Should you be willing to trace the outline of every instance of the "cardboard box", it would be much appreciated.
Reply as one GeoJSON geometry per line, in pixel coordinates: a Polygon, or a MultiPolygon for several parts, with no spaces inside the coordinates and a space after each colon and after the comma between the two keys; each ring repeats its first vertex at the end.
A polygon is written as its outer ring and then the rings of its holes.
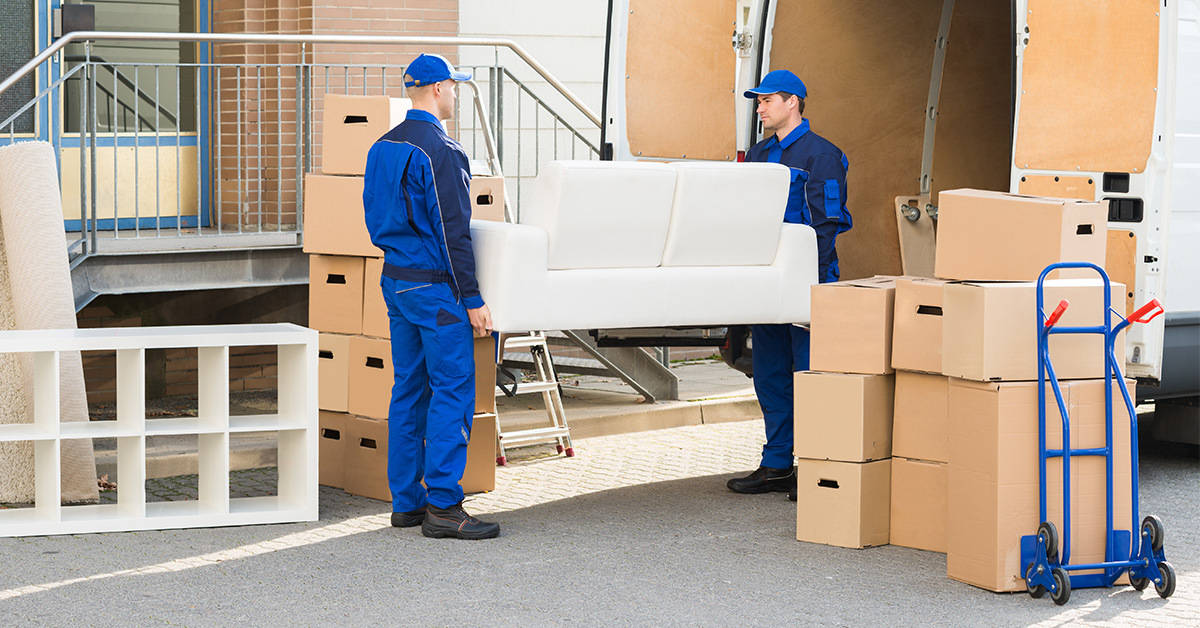
{"type": "Polygon", "coordinates": [[[392,502],[392,498],[387,473],[388,441],[388,422],[353,416],[347,416],[345,424],[346,442],[345,447],[344,490],[348,493],[385,501],[392,502]]]}
{"type": "Polygon", "coordinates": [[[895,375],[895,388],[892,439],[892,456],[939,462],[948,462],[949,407],[948,402],[949,378],[939,375],[898,371],[895,375]]]}
{"type": "Polygon", "coordinates": [[[495,340],[491,335],[474,339],[475,387],[475,413],[496,413],[496,357],[495,340]]]}
{"type": "Polygon", "coordinates": [[[370,258],[365,260],[363,280],[362,321],[362,334],[368,336],[379,338],[390,338],[390,320],[380,284],[383,265],[383,258],[370,258]]]}
{"type": "Polygon", "coordinates": [[[892,454],[892,420],[894,401],[894,376],[813,372],[797,372],[794,377],[794,417],[795,423],[794,454],[801,458],[859,462],[889,458],[892,454]]]}
{"type": "Polygon", "coordinates": [[[312,255],[309,259],[309,326],[317,331],[350,334],[361,333],[362,317],[362,286],[364,267],[362,258],[324,255],[312,255]]]}
{"type": "Polygon", "coordinates": [[[472,209],[471,216],[472,220],[483,220],[499,222],[505,222],[504,212],[505,194],[503,176],[475,176],[471,178],[469,191],[472,209]]]}
{"type": "Polygon", "coordinates": [[[465,493],[489,492],[495,489],[495,477],[497,442],[496,413],[478,413],[473,416],[470,438],[467,449],[467,458],[463,475],[460,485],[465,493]]]}
{"type": "MultiPolygon", "coordinates": [[[[1009,283],[955,283],[944,286],[943,347],[942,372],[949,376],[980,381],[1028,381],[1037,379],[1039,359],[1037,348],[1036,282],[1009,283]]],[[[1045,313],[1049,316],[1061,300],[1069,300],[1070,306],[1058,322],[1058,326],[1085,326],[1102,324],[1105,316],[1103,284],[1099,279],[1049,280],[1045,283],[1045,313]]],[[[1098,334],[1053,334],[1049,340],[1050,355],[1056,375],[1060,380],[1102,378],[1105,370],[1104,338],[1098,334]]],[[[1116,359],[1124,372],[1124,331],[1116,343],[1116,359]]],[[[1111,284],[1119,304],[1124,293],[1124,285],[1111,284]]]]}
{"type": "MultiPolygon", "coordinates": [[[[349,493],[392,502],[387,472],[388,442],[388,422],[349,415],[345,415],[345,457],[344,472],[345,490],[349,493]]],[[[460,485],[467,494],[495,490],[496,444],[496,414],[479,414],[474,416],[464,472],[460,485]]]]}
{"type": "Polygon", "coordinates": [[[853,548],[886,545],[889,541],[889,517],[891,461],[886,460],[864,463],[856,463],[799,459],[797,463],[797,540],[853,548]]]}
{"type": "MultiPolygon", "coordinates": [[[[941,191],[938,201],[938,218],[934,276],[945,279],[980,281],[1034,281],[1049,264],[1062,261],[1091,262],[1103,268],[1107,243],[1107,203],[1055,198],[1046,198],[968,189],[941,191]]],[[[1088,278],[1096,276],[1094,271],[1083,269],[1061,271],[1064,278],[1088,278]]]]}
{"type": "MultiPolygon", "coordinates": [[[[1020,537],[1035,534],[1041,520],[1039,505],[1038,405],[1037,382],[980,383],[956,379],[950,381],[949,398],[951,421],[948,489],[947,576],[992,591],[1024,591],[1020,537]]],[[[1072,564],[1103,562],[1105,550],[1105,458],[1092,456],[1072,458],[1072,564]]],[[[1071,419],[1072,448],[1100,447],[1105,445],[1104,380],[1061,381],[1062,394],[1071,419]]],[[[1129,531],[1131,524],[1130,418],[1122,402],[1114,406],[1114,528],[1129,531]]],[[[1065,543],[1062,522],[1062,460],[1052,458],[1047,465],[1047,512],[1065,543]]],[[[1047,448],[1061,448],[1061,418],[1051,391],[1047,391],[1047,448]]]]}
{"type": "Polygon", "coordinates": [[[935,279],[916,278],[912,279],[900,279],[896,280],[891,363],[893,369],[935,373],[941,373],[942,359],[942,325],[943,307],[942,292],[945,281],[935,279]]]}
{"type": "Polygon", "coordinates": [[[948,464],[943,462],[916,460],[899,457],[892,457],[890,515],[890,544],[917,549],[945,553],[948,515],[948,464]]]}
{"type": "Polygon", "coordinates": [[[336,488],[344,488],[346,439],[345,430],[345,425],[348,415],[339,412],[319,411],[319,484],[336,488]]]}
{"type": "Polygon", "coordinates": [[[391,355],[391,342],[386,339],[375,339],[359,336],[351,338],[349,349],[350,359],[348,393],[348,411],[352,414],[382,420],[387,420],[394,380],[394,373],[391,355]]]}
{"type": "Polygon", "coordinates": [[[364,175],[368,151],[374,142],[404,120],[406,113],[411,107],[410,99],[379,96],[346,95],[327,93],[324,97],[322,144],[320,148],[322,171],[328,174],[345,175],[364,175]]]}
{"type": "Polygon", "coordinates": [[[318,368],[318,397],[320,409],[337,412],[347,412],[350,358],[349,351],[351,336],[322,333],[319,335],[318,368]]]}
{"type": "Polygon", "coordinates": [[[315,173],[305,175],[303,252],[314,254],[372,257],[383,257],[383,252],[372,244],[365,222],[365,215],[362,199],[364,188],[363,177],[333,176],[315,173]]]}
{"type": "Polygon", "coordinates": [[[894,305],[895,277],[878,276],[873,278],[815,285],[811,286],[811,326],[810,369],[816,371],[870,374],[885,374],[893,372],[891,357],[894,305]]]}
{"type": "MultiPolygon", "coordinates": [[[[357,335],[349,340],[349,376],[347,409],[352,414],[378,419],[387,419],[394,379],[394,372],[391,357],[391,344],[389,338],[371,338],[357,335]]],[[[475,413],[495,412],[495,380],[494,341],[491,336],[474,339],[475,383],[475,413]]]]}

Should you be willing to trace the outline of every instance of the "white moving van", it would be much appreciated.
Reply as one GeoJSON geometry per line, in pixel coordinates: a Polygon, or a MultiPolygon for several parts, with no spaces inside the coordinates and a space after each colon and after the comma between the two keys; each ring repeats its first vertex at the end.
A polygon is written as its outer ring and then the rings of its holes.
{"type": "Polygon", "coordinates": [[[883,2],[876,0],[611,0],[604,101],[603,150],[612,159],[735,159],[761,137],[752,103],[741,94],[770,69],[791,68],[810,90],[805,114],[815,131],[841,147],[849,157],[849,205],[856,227],[838,239],[843,279],[924,269],[919,250],[929,250],[939,192],[964,187],[1110,201],[1109,267],[1114,279],[1132,285],[1126,311],[1158,297],[1168,314],[1128,330],[1126,372],[1139,380],[1138,397],[1158,400],[1159,431],[1178,440],[1200,441],[1200,174],[1200,0],[899,0],[883,2]],[[902,205],[921,208],[914,219],[897,217],[902,205]]]}

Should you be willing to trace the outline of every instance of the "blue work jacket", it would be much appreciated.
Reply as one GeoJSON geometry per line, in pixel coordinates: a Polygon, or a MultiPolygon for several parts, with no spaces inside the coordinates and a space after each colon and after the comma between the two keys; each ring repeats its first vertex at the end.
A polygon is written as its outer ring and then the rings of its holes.
{"type": "Polygon", "coordinates": [[[369,151],[365,173],[363,198],[366,224],[373,243],[384,251],[385,275],[397,279],[417,282],[446,281],[469,310],[484,306],[475,276],[475,263],[469,228],[471,209],[469,197],[470,170],[467,156],[459,143],[447,135],[440,121],[433,114],[414,108],[408,112],[405,120],[375,142],[369,151]]]}
{"type": "Polygon", "coordinates": [[[844,153],[835,145],[810,130],[808,119],[804,120],[781,141],[774,135],[754,145],[747,154],[746,161],[780,163],[790,168],[791,183],[784,222],[811,225],[816,232],[819,260],[819,282],[824,283],[838,281],[840,274],[835,243],[837,235],[852,228],[852,217],[846,206],[847,191],[846,176],[849,163],[844,153]]]}

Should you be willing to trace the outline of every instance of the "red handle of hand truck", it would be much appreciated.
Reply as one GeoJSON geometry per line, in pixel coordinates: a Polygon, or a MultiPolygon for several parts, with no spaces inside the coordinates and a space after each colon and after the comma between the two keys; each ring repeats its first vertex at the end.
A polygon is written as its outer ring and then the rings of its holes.
{"type": "Polygon", "coordinates": [[[1069,305],[1069,301],[1064,299],[1060,302],[1056,308],[1048,318],[1045,323],[1045,327],[1049,328],[1056,324],[1057,322],[1065,312],[1069,305]]]}
{"type": "Polygon", "coordinates": [[[1128,320],[1131,322],[1145,324],[1164,313],[1164,309],[1161,303],[1158,299],[1153,299],[1131,314],[1128,320]]]}

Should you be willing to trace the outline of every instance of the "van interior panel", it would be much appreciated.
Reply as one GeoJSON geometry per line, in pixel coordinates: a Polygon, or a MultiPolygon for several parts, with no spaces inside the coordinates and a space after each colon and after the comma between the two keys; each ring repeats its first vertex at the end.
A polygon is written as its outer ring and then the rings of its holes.
{"type": "MultiPolygon", "coordinates": [[[[1105,270],[1112,282],[1120,283],[1126,285],[1124,316],[1128,317],[1134,310],[1134,295],[1136,291],[1137,243],[1136,234],[1132,231],[1121,229],[1109,229],[1107,236],[1105,270]]],[[[1113,308],[1119,307],[1115,294],[1113,308]]]]}
{"type": "Polygon", "coordinates": [[[1019,115],[1015,143],[1015,166],[1024,169],[1086,171],[1143,172],[1148,162],[1154,130],[1160,25],[1158,13],[1163,5],[1157,0],[1097,0],[1091,3],[1074,0],[1029,0],[1027,44],[1024,51],[1019,115]]]}
{"type": "Polygon", "coordinates": [[[1018,184],[1018,193],[1025,195],[1073,199],[1092,201],[1096,199],[1096,186],[1094,177],[1083,175],[1079,176],[1061,175],[1033,175],[1027,174],[1022,176],[1018,184]]]}
{"type": "Polygon", "coordinates": [[[1001,191],[1009,191],[1012,146],[1013,74],[1013,9],[1010,3],[993,0],[955,0],[947,41],[937,112],[930,188],[934,206],[942,190],[968,188],[1001,191]]]}
{"type": "Polygon", "coordinates": [[[736,160],[735,109],[742,95],[735,93],[735,63],[731,42],[736,16],[736,0],[630,0],[629,6],[625,90],[627,136],[631,153],[637,157],[683,158],[728,161],[736,160]]]}
{"type": "Polygon", "coordinates": [[[850,0],[834,3],[816,0],[777,3],[768,69],[791,68],[805,82],[809,93],[805,113],[814,131],[840,147],[848,156],[848,207],[854,217],[854,228],[837,239],[842,280],[902,272],[895,204],[896,195],[919,193],[925,118],[936,39],[943,7],[943,0],[906,0],[890,2],[850,0]]]}

